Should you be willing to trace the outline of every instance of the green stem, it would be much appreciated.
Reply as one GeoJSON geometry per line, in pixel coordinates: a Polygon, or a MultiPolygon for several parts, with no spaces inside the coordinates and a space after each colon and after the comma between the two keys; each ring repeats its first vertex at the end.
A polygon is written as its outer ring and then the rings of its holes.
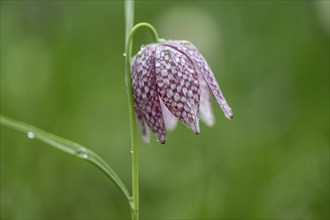
{"type": "Polygon", "coordinates": [[[157,33],[154,27],[147,23],[139,23],[132,28],[128,35],[126,45],[125,53],[126,59],[125,58],[126,70],[126,79],[127,91],[129,103],[129,110],[131,130],[131,141],[132,163],[132,202],[131,207],[133,207],[132,214],[132,219],[136,220],[139,219],[139,186],[138,165],[138,153],[136,139],[136,132],[137,128],[136,124],[134,108],[134,104],[132,87],[131,74],[131,64],[132,48],[133,38],[136,31],[141,28],[148,28],[151,33],[153,37],[154,41],[158,42],[159,38],[157,33]]]}
{"type": "MultiPolygon", "coordinates": [[[[124,5],[125,11],[125,51],[126,57],[125,61],[126,81],[128,99],[129,103],[130,127],[131,142],[132,148],[137,145],[136,144],[136,123],[134,119],[134,113],[133,109],[132,100],[133,99],[130,94],[132,94],[130,75],[130,68],[129,66],[130,60],[127,60],[127,54],[132,52],[132,45],[128,45],[128,40],[130,31],[133,27],[134,21],[134,0],[125,0],[125,7],[124,5]]],[[[137,155],[134,160],[133,155],[132,156],[132,190],[134,193],[134,188],[138,189],[138,185],[134,187],[135,183],[139,184],[138,183],[138,179],[134,177],[138,175],[137,159],[137,155]]],[[[129,202],[130,204],[131,212],[131,216],[132,220],[136,219],[137,220],[138,218],[138,212],[134,211],[139,209],[137,208],[133,198],[136,198],[136,195],[132,195],[132,196],[129,202]]]]}

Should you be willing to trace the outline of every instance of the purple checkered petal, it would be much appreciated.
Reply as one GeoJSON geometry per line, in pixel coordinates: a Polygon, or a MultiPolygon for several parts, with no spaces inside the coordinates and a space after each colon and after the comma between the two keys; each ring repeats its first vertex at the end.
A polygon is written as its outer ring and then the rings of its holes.
{"type": "MultiPolygon", "coordinates": [[[[163,118],[161,106],[159,97],[157,93],[157,88],[155,71],[154,58],[156,46],[152,44],[147,46],[138,53],[135,59],[132,70],[132,80],[133,94],[136,112],[138,117],[143,118],[139,121],[144,121],[148,126],[152,132],[156,134],[158,138],[161,143],[165,143],[166,139],[165,123],[163,118]]],[[[142,134],[144,131],[142,126],[142,128],[142,134]]]]}
{"type": "Polygon", "coordinates": [[[221,91],[221,90],[209,66],[204,58],[200,53],[196,47],[194,45],[187,41],[166,41],[168,42],[164,42],[164,44],[178,50],[179,51],[183,53],[190,58],[193,63],[195,67],[201,74],[208,85],[216,100],[219,105],[227,118],[230,119],[233,117],[233,113],[221,91]]]}
{"type": "MultiPolygon", "coordinates": [[[[143,118],[143,115],[139,108],[138,108],[136,103],[134,99],[134,107],[136,114],[137,119],[142,135],[143,138],[145,142],[149,144],[150,142],[150,134],[149,129],[146,123],[143,118]]],[[[133,74],[136,70],[135,66],[133,65],[135,62],[136,56],[135,56],[131,58],[131,71],[133,74]]],[[[134,74],[132,76],[133,81],[136,82],[137,80],[137,76],[138,75],[134,74]]]]}
{"type": "Polygon", "coordinates": [[[155,63],[156,71],[156,77],[159,95],[170,112],[192,130],[196,134],[200,133],[198,116],[199,110],[200,90],[198,80],[198,76],[193,65],[187,56],[168,46],[158,45],[156,51],[156,59],[155,63]]]}
{"type": "MultiPolygon", "coordinates": [[[[136,102],[134,98],[134,108],[136,113],[136,117],[142,134],[144,139],[146,143],[150,143],[150,139],[149,135],[148,128],[143,118],[143,116],[139,108],[138,107],[136,102]]],[[[131,58],[131,72],[133,73],[132,76],[132,82],[134,82],[134,85],[137,81],[137,74],[135,73],[136,69],[134,65],[133,65],[135,62],[136,56],[135,56],[131,58]]],[[[137,85],[132,86],[134,89],[136,86],[137,85]]],[[[133,95],[134,97],[134,94],[133,95]]]]}
{"type": "MultiPolygon", "coordinates": [[[[144,120],[143,121],[143,117],[141,113],[137,111],[136,111],[138,122],[142,135],[144,141],[149,144],[150,142],[150,134],[148,126],[144,120]]],[[[137,109],[137,107],[134,108],[137,109]]]]}
{"type": "Polygon", "coordinates": [[[177,120],[178,121],[176,117],[170,112],[163,102],[161,98],[160,100],[161,106],[164,119],[166,130],[170,130],[170,131],[174,130],[177,124],[177,120]]]}

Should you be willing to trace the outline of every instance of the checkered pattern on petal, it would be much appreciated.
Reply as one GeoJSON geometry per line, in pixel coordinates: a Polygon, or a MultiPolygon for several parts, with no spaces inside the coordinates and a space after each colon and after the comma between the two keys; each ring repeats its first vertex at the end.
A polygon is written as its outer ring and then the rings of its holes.
{"type": "MultiPolygon", "coordinates": [[[[146,143],[150,143],[150,134],[149,129],[145,121],[144,121],[142,113],[138,107],[136,102],[134,98],[134,110],[135,108],[136,115],[141,132],[143,136],[143,138],[146,143]]],[[[132,79],[133,82],[137,82],[137,76],[135,72],[136,70],[135,65],[133,65],[135,62],[135,58],[136,58],[135,56],[131,58],[131,65],[132,79]]],[[[135,85],[132,87],[134,88],[137,86],[135,85]]],[[[133,92],[134,94],[134,91],[133,92]]]]}
{"type": "Polygon", "coordinates": [[[233,115],[232,111],[223,95],[216,79],[205,59],[194,45],[187,41],[168,41],[163,43],[166,45],[172,47],[183,53],[190,58],[196,68],[201,74],[208,85],[216,100],[219,105],[227,118],[232,119],[233,115]]]}
{"type": "Polygon", "coordinates": [[[156,77],[155,70],[155,45],[151,44],[143,48],[136,56],[134,64],[133,63],[132,80],[133,94],[136,112],[138,117],[140,116],[142,119],[148,126],[152,132],[156,134],[158,138],[161,143],[165,143],[166,139],[165,123],[163,118],[162,111],[159,98],[157,91],[156,77]]]}
{"type": "Polygon", "coordinates": [[[156,57],[155,65],[156,69],[156,76],[159,95],[170,112],[191,129],[195,134],[200,133],[198,116],[199,112],[200,90],[198,80],[198,76],[192,63],[187,56],[168,46],[158,45],[156,51],[155,57],[156,57]]]}

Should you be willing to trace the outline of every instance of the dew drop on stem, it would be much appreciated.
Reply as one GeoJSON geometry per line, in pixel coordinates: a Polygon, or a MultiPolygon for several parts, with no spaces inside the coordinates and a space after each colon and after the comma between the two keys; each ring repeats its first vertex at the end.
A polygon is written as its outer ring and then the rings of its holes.
{"type": "Polygon", "coordinates": [[[30,139],[34,139],[35,137],[34,133],[32,131],[28,131],[30,132],[27,132],[27,137],[30,139]]]}
{"type": "Polygon", "coordinates": [[[86,149],[85,148],[81,148],[76,152],[78,157],[85,159],[89,158],[88,157],[88,153],[86,149]]]}

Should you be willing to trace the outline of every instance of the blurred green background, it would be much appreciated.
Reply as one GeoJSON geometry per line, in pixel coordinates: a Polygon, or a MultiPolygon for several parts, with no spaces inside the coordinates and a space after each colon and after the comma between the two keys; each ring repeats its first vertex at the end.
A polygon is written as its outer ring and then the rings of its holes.
{"type": "MultiPolygon", "coordinates": [[[[139,137],[140,171],[141,219],[329,219],[329,1],[136,1],[135,23],[146,21],[154,25],[162,38],[190,40],[199,48],[210,64],[235,115],[234,121],[226,120],[213,98],[212,103],[217,122],[213,129],[201,124],[201,134],[197,137],[181,123],[174,132],[169,133],[166,145],[159,144],[153,135],[151,146],[146,146],[139,137]]],[[[1,1],[1,114],[21,120],[89,147],[105,158],[130,188],[131,174],[128,108],[124,77],[124,10],[122,1],[1,1]]],[[[30,140],[21,133],[1,127],[1,219],[130,219],[130,211],[126,199],[110,181],[91,165],[35,140],[30,140]]],[[[140,31],[135,37],[134,54],[141,45],[152,41],[148,31],[140,31]]]]}

